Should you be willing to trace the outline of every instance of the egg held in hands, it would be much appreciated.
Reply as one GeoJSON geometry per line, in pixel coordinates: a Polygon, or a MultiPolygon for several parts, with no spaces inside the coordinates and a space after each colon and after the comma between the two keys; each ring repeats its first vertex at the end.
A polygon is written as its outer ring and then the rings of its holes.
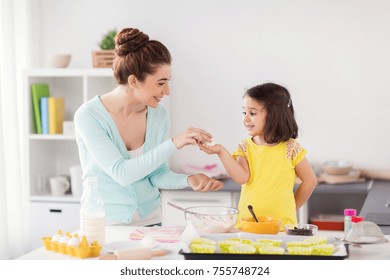
{"type": "Polygon", "coordinates": [[[215,146],[216,145],[216,141],[212,138],[210,142],[207,142],[206,140],[205,144],[209,146],[215,146]]]}

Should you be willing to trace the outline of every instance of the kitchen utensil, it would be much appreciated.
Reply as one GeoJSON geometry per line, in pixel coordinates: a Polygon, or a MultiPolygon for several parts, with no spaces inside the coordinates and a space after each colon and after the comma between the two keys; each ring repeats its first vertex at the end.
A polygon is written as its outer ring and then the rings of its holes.
{"type": "Polygon", "coordinates": [[[186,208],[191,211],[185,212],[185,217],[186,221],[192,223],[199,233],[226,233],[231,231],[235,225],[237,221],[238,215],[238,209],[232,207],[214,206],[201,206],[199,207],[192,207],[186,208]],[[195,215],[190,212],[195,212],[195,215]]]}
{"type": "Polygon", "coordinates": [[[154,257],[167,255],[171,251],[164,249],[155,250],[151,250],[148,248],[125,248],[127,249],[117,250],[112,254],[98,256],[100,260],[148,260],[154,257]]]}
{"type": "Polygon", "coordinates": [[[360,182],[365,180],[365,178],[360,178],[360,170],[354,169],[355,170],[351,170],[349,173],[342,175],[333,175],[325,173],[321,173],[318,179],[319,182],[324,182],[328,184],[338,184],[349,183],[360,182]]]}
{"type": "Polygon", "coordinates": [[[253,217],[247,218],[242,218],[240,222],[240,227],[241,231],[259,234],[275,234],[279,233],[281,226],[281,220],[276,218],[265,216],[257,216],[258,223],[257,221],[256,223],[253,217]]]}
{"type": "Polygon", "coordinates": [[[166,203],[171,206],[184,212],[191,213],[195,215],[198,215],[198,213],[196,213],[181,207],[177,205],[170,202],[166,203]]]}
{"type": "Polygon", "coordinates": [[[48,57],[48,61],[50,66],[56,68],[66,68],[69,64],[71,60],[72,55],[70,54],[50,54],[48,57]]]}
{"type": "Polygon", "coordinates": [[[233,228],[237,221],[238,215],[238,209],[232,207],[216,206],[198,206],[183,208],[172,203],[168,202],[169,205],[180,210],[184,212],[186,221],[192,224],[196,229],[200,233],[223,233],[230,232],[233,228]]]}
{"type": "Polygon", "coordinates": [[[68,179],[66,177],[62,176],[56,176],[58,177],[53,177],[49,179],[50,185],[51,194],[54,196],[60,196],[65,195],[66,191],[70,188],[70,183],[68,179]]]}
{"type": "MultiPolygon", "coordinates": [[[[169,205],[184,212],[195,216],[196,218],[201,219],[207,219],[208,222],[214,222],[218,224],[220,221],[221,223],[220,217],[209,216],[207,217],[205,216],[201,213],[194,212],[190,210],[181,207],[170,202],[168,202],[169,205]]],[[[222,221],[223,223],[223,220],[222,221]]]]}
{"type": "Polygon", "coordinates": [[[250,212],[255,221],[258,223],[258,220],[254,212],[253,207],[252,205],[248,205],[248,209],[250,212]]]}
{"type": "Polygon", "coordinates": [[[332,175],[345,175],[352,171],[352,167],[353,167],[352,163],[350,161],[342,160],[331,160],[333,161],[329,161],[325,162],[322,166],[322,170],[327,174],[332,175]]]}
{"type": "Polygon", "coordinates": [[[287,224],[284,226],[284,230],[287,235],[294,235],[307,236],[311,236],[315,234],[318,230],[318,228],[316,225],[310,224],[287,224]]]}
{"type": "Polygon", "coordinates": [[[382,231],[377,224],[370,221],[361,221],[361,222],[353,224],[352,227],[346,234],[344,241],[349,242],[353,244],[369,244],[382,243],[387,242],[382,231]]]}

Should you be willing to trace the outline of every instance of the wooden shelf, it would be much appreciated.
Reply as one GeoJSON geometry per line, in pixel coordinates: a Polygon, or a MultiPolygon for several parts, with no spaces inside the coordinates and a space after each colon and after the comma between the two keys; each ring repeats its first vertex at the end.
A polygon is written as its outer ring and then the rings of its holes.
{"type": "Polygon", "coordinates": [[[72,196],[72,195],[57,196],[53,196],[48,194],[46,195],[38,195],[30,196],[30,201],[33,202],[52,202],[59,203],[57,202],[64,203],[80,203],[80,198],[72,196]]]}
{"type": "Polygon", "coordinates": [[[35,134],[30,134],[29,137],[30,140],[74,140],[76,139],[74,135],[63,135],[57,134],[53,135],[47,134],[49,135],[35,134]]]}

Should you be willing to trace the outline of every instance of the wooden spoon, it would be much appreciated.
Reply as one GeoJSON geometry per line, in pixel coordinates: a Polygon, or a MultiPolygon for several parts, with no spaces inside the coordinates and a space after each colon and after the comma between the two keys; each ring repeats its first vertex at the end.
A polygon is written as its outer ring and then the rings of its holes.
{"type": "Polygon", "coordinates": [[[255,219],[256,223],[258,223],[258,220],[253,210],[253,209],[252,205],[248,205],[248,208],[250,212],[254,219],[255,219]]]}

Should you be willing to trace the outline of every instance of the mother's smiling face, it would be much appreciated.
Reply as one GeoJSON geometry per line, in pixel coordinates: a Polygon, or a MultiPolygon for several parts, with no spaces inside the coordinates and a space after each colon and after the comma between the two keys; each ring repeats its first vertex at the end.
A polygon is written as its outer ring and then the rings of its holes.
{"type": "Polygon", "coordinates": [[[129,82],[134,89],[134,95],[137,100],[142,103],[149,107],[156,108],[158,104],[162,99],[166,95],[170,95],[170,88],[169,84],[171,77],[171,65],[167,64],[162,64],[157,67],[155,73],[147,75],[142,82],[135,78],[134,82],[130,77],[129,82]]]}

